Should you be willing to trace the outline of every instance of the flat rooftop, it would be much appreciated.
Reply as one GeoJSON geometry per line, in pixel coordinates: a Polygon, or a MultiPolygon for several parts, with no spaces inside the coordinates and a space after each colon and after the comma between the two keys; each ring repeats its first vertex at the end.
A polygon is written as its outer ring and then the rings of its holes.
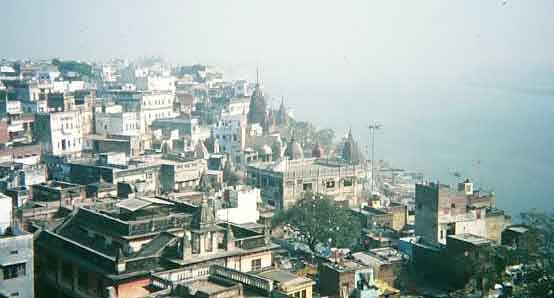
{"type": "Polygon", "coordinates": [[[231,287],[219,283],[213,282],[209,280],[198,280],[193,282],[192,281],[189,285],[188,283],[187,286],[197,291],[200,291],[205,293],[211,296],[212,295],[225,290],[227,290],[231,287]]]}
{"type": "Polygon", "coordinates": [[[470,243],[476,245],[480,245],[489,244],[492,242],[491,241],[485,238],[475,235],[467,233],[464,234],[452,235],[447,236],[450,238],[470,243]]]}
{"type": "Polygon", "coordinates": [[[283,284],[294,284],[307,283],[314,282],[311,279],[299,276],[292,273],[288,271],[281,270],[274,270],[266,271],[255,275],[283,284]]]}

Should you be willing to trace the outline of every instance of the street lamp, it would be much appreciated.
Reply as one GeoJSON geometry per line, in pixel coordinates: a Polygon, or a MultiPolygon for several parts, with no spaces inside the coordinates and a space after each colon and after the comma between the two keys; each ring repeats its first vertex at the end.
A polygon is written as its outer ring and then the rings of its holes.
{"type": "Polygon", "coordinates": [[[375,166],[374,168],[375,160],[375,132],[383,127],[382,125],[375,122],[376,123],[370,123],[368,126],[369,131],[370,135],[371,151],[371,195],[373,194],[374,190],[374,176],[375,166]]]}

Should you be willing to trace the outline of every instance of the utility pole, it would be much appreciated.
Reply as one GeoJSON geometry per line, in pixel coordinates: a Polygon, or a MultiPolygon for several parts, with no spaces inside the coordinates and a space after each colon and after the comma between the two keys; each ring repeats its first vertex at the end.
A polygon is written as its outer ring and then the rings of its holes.
{"type": "Polygon", "coordinates": [[[383,126],[375,122],[369,124],[368,127],[370,133],[371,153],[371,194],[373,194],[374,190],[374,185],[375,185],[374,181],[375,177],[375,133],[376,131],[381,129],[383,126]]]}

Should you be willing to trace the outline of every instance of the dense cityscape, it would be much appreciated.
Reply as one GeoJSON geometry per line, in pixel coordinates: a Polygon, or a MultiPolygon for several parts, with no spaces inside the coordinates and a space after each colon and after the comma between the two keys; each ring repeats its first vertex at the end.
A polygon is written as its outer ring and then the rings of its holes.
{"type": "MultiPolygon", "coordinates": [[[[386,161],[374,159],[374,152],[361,148],[352,131],[336,132],[295,118],[285,98],[274,99],[264,87],[257,69],[255,81],[227,80],[219,68],[208,65],[171,65],[158,58],[145,58],[134,61],[115,59],[105,62],[88,62],[59,59],[0,61],[0,247],[0,297],[88,297],[123,298],[170,297],[365,297],[553,297],[554,276],[552,259],[553,217],[544,213],[508,214],[496,207],[496,193],[478,189],[475,182],[459,175],[457,186],[427,180],[424,174],[398,168],[386,161]]],[[[381,123],[371,123],[368,127],[373,144],[381,123]]]]}

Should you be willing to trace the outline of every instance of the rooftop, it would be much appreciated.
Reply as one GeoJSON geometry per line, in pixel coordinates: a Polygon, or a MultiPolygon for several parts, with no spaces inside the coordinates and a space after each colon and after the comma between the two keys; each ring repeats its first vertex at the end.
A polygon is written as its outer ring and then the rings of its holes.
{"type": "Polygon", "coordinates": [[[489,244],[492,242],[491,241],[485,238],[475,235],[467,233],[463,233],[465,234],[449,235],[448,237],[453,239],[470,243],[474,245],[482,245],[489,244]]]}

